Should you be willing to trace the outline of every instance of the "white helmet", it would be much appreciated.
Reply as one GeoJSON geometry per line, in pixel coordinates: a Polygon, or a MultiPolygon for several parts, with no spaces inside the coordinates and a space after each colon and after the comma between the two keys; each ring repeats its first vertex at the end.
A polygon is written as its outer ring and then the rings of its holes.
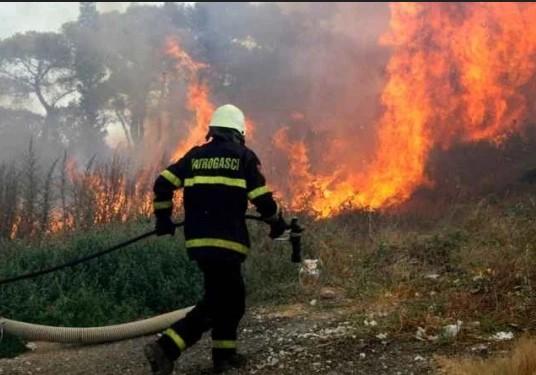
{"type": "Polygon", "coordinates": [[[209,127],[218,127],[234,129],[238,131],[241,135],[245,136],[246,132],[245,119],[243,112],[237,107],[231,104],[227,104],[217,108],[213,114],[210,122],[209,127]]]}

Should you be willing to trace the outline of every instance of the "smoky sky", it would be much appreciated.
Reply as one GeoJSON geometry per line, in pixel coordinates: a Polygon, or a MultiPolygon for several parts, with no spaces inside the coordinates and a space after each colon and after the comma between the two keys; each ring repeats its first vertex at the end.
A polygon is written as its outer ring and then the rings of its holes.
{"type": "MultiPolygon", "coordinates": [[[[258,142],[269,148],[274,134],[280,127],[289,126],[294,130],[289,134],[293,141],[305,141],[311,149],[312,164],[316,165],[314,158],[326,147],[341,149],[352,155],[350,164],[364,163],[364,155],[372,154],[377,116],[381,113],[380,97],[385,80],[385,70],[391,51],[379,43],[379,37],[389,29],[389,6],[385,3],[325,3],[298,3],[258,4],[257,11],[228,4],[229,13],[224,12],[215,4],[206,9],[204,29],[197,34],[212,40],[204,40],[203,46],[185,42],[185,47],[195,59],[208,60],[212,64],[209,70],[216,76],[229,73],[234,76],[235,90],[225,90],[211,79],[211,100],[217,105],[233,102],[241,107],[258,126],[258,142]],[[233,50],[237,55],[228,56],[227,49],[219,47],[220,35],[234,35],[244,38],[251,35],[268,44],[263,48],[274,53],[256,54],[262,57],[256,59],[254,52],[233,50]]],[[[18,32],[31,31],[61,31],[62,24],[78,19],[79,3],[1,3],[0,8],[0,38],[6,38],[18,32]]],[[[101,48],[119,48],[108,41],[117,35],[122,23],[128,21],[129,12],[123,12],[132,6],[149,4],[124,2],[120,3],[97,3],[97,11],[113,17],[116,10],[126,17],[117,17],[117,31],[107,35],[99,35],[101,48]]],[[[107,141],[112,147],[123,139],[123,131],[118,122],[111,118],[107,125],[107,141]]],[[[39,104],[27,101],[16,107],[30,109],[33,113],[43,114],[39,104]]],[[[142,9],[139,13],[152,14],[151,9],[142,9]]],[[[145,123],[148,127],[154,125],[147,119],[145,123]]],[[[154,41],[153,46],[157,49],[159,41],[154,41]]]]}
{"type": "MultiPolygon", "coordinates": [[[[62,24],[75,20],[78,16],[79,12],[79,2],[74,2],[2,2],[0,5],[0,38],[5,38],[19,32],[34,31],[58,31],[62,24]]],[[[123,11],[132,4],[138,4],[134,2],[97,2],[97,8],[100,12],[123,11]]],[[[156,5],[161,3],[151,3],[156,5]]],[[[149,4],[146,2],[140,4],[149,4]]]]}

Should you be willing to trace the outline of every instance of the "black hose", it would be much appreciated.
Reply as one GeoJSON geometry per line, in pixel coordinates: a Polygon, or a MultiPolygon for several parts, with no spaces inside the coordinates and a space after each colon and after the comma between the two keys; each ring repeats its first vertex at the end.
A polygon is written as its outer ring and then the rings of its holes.
{"type": "MultiPolygon", "coordinates": [[[[136,237],[123,242],[101,251],[81,258],[75,259],[63,264],[46,269],[28,273],[5,279],[0,280],[0,285],[3,285],[26,279],[29,279],[37,277],[60,270],[65,268],[72,267],[120,249],[146,238],[156,234],[156,230],[147,232],[136,237]]],[[[246,219],[261,221],[263,221],[263,219],[257,216],[249,215],[245,215],[246,219]]],[[[174,224],[177,228],[184,225],[184,221],[174,224]]]]}

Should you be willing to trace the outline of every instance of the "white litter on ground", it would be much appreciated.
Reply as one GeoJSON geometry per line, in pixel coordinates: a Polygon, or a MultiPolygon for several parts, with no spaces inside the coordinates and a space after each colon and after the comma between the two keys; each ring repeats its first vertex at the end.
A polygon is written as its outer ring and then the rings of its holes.
{"type": "Polygon", "coordinates": [[[388,336],[388,334],[386,333],[380,333],[376,335],[376,339],[377,338],[380,340],[385,340],[388,336]]]}
{"type": "Polygon", "coordinates": [[[463,323],[461,320],[458,320],[456,324],[451,324],[444,327],[443,328],[443,336],[447,338],[454,338],[460,333],[463,323]]]}
{"type": "Polygon", "coordinates": [[[514,334],[510,331],[506,332],[502,331],[500,332],[498,332],[491,336],[490,339],[496,341],[506,341],[511,340],[514,338],[514,334]]]}

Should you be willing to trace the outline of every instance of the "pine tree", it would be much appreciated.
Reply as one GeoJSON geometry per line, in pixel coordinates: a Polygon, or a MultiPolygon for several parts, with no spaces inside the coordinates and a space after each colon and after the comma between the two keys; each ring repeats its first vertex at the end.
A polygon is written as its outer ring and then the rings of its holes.
{"type": "Polygon", "coordinates": [[[78,91],[80,95],[78,103],[81,121],[81,135],[82,146],[88,149],[83,152],[89,157],[104,145],[103,140],[105,120],[100,112],[102,100],[99,94],[99,88],[102,81],[105,76],[105,68],[99,53],[97,35],[99,16],[95,2],[80,2],[80,11],[74,39],[75,63],[75,69],[78,82],[78,91]]]}

